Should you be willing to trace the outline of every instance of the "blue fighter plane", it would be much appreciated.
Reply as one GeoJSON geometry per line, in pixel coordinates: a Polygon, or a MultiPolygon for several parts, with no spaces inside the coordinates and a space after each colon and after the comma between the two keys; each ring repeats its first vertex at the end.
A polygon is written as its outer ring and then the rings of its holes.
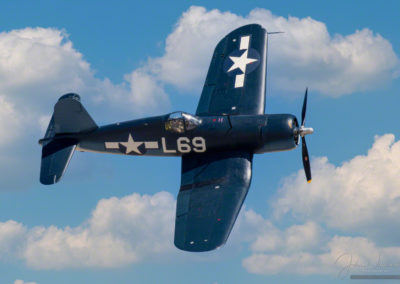
{"type": "Polygon", "coordinates": [[[183,112],[175,112],[164,115],[117,123],[99,127],[81,104],[79,95],[70,93],[60,97],[54,108],[54,112],[44,137],[38,142],[43,145],[40,178],[42,184],[49,185],[58,182],[65,172],[74,150],[125,155],[173,156],[182,157],[181,184],[177,200],[174,244],[181,250],[197,252],[213,250],[223,245],[227,240],[247,194],[251,180],[253,154],[290,150],[296,148],[301,137],[303,163],[307,181],[311,181],[310,163],[305,139],[305,135],[313,133],[313,129],[304,127],[307,99],[307,89],[304,98],[300,124],[293,114],[265,114],[266,65],[267,61],[267,45],[268,33],[260,25],[250,24],[239,28],[231,32],[219,42],[215,49],[195,115],[183,112]]]}

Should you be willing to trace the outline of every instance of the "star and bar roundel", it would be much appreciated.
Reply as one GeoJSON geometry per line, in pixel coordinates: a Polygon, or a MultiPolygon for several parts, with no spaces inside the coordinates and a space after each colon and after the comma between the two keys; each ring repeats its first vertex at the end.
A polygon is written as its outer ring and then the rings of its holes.
{"type": "Polygon", "coordinates": [[[226,58],[224,62],[223,68],[226,73],[230,76],[235,76],[235,82],[234,87],[237,88],[243,87],[245,83],[245,76],[255,70],[259,66],[260,62],[260,54],[254,49],[249,47],[251,38],[250,35],[241,36],[239,44],[239,49],[231,52],[226,58]]]}
{"type": "Polygon", "coordinates": [[[117,149],[121,152],[125,154],[129,154],[134,153],[141,155],[145,153],[147,149],[158,149],[159,145],[158,141],[136,141],[133,139],[131,134],[129,132],[128,140],[126,141],[114,142],[105,142],[105,148],[108,149],[117,149]]]}

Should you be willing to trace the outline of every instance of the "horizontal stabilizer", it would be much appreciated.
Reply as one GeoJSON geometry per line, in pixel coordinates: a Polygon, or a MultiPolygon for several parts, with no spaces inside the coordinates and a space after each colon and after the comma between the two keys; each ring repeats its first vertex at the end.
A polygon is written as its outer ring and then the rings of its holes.
{"type": "Polygon", "coordinates": [[[42,151],[41,171],[40,176],[40,182],[45,185],[49,185],[58,182],[63,175],[67,167],[72,156],[76,146],[74,140],[68,139],[61,139],[57,140],[53,140],[44,144],[42,151]]]}

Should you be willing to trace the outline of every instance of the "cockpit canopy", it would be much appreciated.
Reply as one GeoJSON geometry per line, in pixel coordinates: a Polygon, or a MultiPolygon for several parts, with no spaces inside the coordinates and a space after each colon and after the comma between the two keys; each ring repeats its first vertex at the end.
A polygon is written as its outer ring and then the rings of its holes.
{"type": "Polygon", "coordinates": [[[191,130],[197,127],[202,122],[200,118],[190,114],[183,112],[174,112],[169,115],[166,122],[165,123],[165,129],[168,131],[179,133],[183,133],[187,131],[191,130]]]}

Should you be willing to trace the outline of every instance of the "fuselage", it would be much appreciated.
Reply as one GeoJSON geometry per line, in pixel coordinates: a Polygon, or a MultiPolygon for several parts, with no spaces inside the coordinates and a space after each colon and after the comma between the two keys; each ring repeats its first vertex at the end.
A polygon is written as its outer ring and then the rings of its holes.
{"type": "Polygon", "coordinates": [[[290,114],[258,115],[233,115],[197,117],[184,113],[178,112],[170,114],[112,124],[100,127],[92,132],[79,134],[75,136],[78,140],[77,150],[83,151],[118,154],[160,156],[175,156],[216,151],[244,150],[254,153],[261,153],[294,149],[299,141],[295,134],[295,129],[298,125],[296,117],[290,114]]]}

